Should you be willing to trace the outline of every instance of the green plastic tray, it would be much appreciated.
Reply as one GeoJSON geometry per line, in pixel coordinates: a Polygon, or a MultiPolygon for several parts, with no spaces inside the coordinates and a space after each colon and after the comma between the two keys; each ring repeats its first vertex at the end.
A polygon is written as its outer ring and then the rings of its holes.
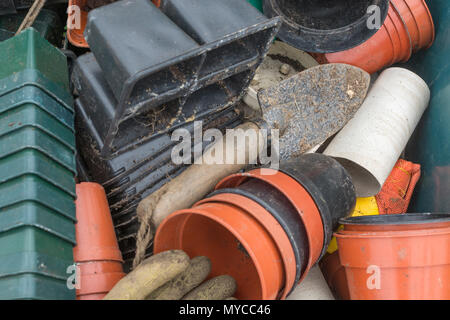
{"type": "Polygon", "coordinates": [[[68,289],[66,281],[56,279],[36,274],[23,274],[4,278],[0,278],[0,299],[3,300],[68,300],[74,300],[76,294],[75,289],[71,290],[68,289]]]}
{"type": "Polygon", "coordinates": [[[74,112],[72,109],[68,109],[46,93],[46,92],[35,86],[27,85],[0,97],[0,114],[7,111],[15,108],[23,104],[28,103],[33,104],[37,107],[47,112],[74,132],[74,112]]]}
{"type": "MultiPolygon", "coordinates": [[[[56,12],[46,9],[42,9],[32,26],[41,36],[58,47],[62,38],[62,24],[60,19],[56,12]]],[[[14,36],[14,35],[20,26],[27,13],[27,9],[14,14],[0,16],[0,41],[6,40],[14,36]]]]}
{"type": "Polygon", "coordinates": [[[41,229],[58,237],[74,244],[76,243],[74,219],[65,216],[38,203],[31,201],[24,201],[0,210],[0,233],[25,226],[30,226],[41,229]]]}
{"type": "Polygon", "coordinates": [[[75,133],[63,125],[47,113],[41,109],[36,107],[32,104],[23,104],[0,115],[0,137],[18,129],[25,127],[36,127],[40,129],[67,146],[75,152],[76,151],[75,140],[75,133]]]}
{"type": "Polygon", "coordinates": [[[33,252],[38,253],[41,255],[59,259],[65,261],[73,262],[73,243],[69,242],[41,229],[30,226],[22,226],[24,227],[14,229],[0,233],[0,265],[3,265],[3,259],[4,257],[20,253],[26,253],[33,252]]]}
{"type": "Polygon", "coordinates": [[[26,175],[10,180],[4,183],[0,184],[0,208],[4,208],[26,201],[33,201],[41,204],[71,219],[76,219],[74,197],[57,187],[34,175],[26,175]]]}
{"type": "MultiPolygon", "coordinates": [[[[15,275],[29,273],[44,275],[56,279],[63,280],[67,280],[67,268],[74,263],[73,260],[63,260],[33,251],[28,252],[21,252],[0,256],[1,261],[0,264],[0,278],[15,275]]],[[[57,246],[59,245],[55,240],[52,245],[57,246]]],[[[2,241],[0,239],[0,245],[2,245],[2,241]]]]}
{"type": "Polygon", "coordinates": [[[43,131],[36,127],[23,127],[0,137],[0,159],[1,159],[24,149],[35,149],[40,151],[50,158],[54,160],[67,169],[76,174],[76,167],[74,151],[43,131]]]}
{"type": "Polygon", "coordinates": [[[25,149],[23,150],[4,158],[0,159],[0,184],[12,179],[19,177],[26,174],[32,174],[38,176],[43,179],[66,192],[75,198],[76,196],[74,174],[51,159],[39,151],[34,149],[25,149]]]}
{"type": "Polygon", "coordinates": [[[25,85],[34,85],[41,88],[69,108],[73,108],[73,100],[70,93],[68,73],[67,58],[60,50],[56,48],[43,38],[32,28],[28,28],[16,36],[7,40],[0,42],[0,96],[7,93],[15,90],[25,85]]]}

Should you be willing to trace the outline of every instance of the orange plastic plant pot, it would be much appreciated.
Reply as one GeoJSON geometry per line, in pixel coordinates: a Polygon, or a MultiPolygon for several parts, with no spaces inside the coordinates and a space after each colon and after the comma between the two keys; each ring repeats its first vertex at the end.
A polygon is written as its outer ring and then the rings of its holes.
{"type": "Polygon", "coordinates": [[[106,293],[94,294],[89,294],[77,296],[76,300],[101,300],[106,296],[108,292],[104,292],[106,293]]]}
{"type": "Polygon", "coordinates": [[[398,17],[393,6],[390,6],[387,17],[382,27],[370,38],[362,44],[354,48],[345,51],[325,54],[323,60],[329,63],[344,63],[359,67],[371,74],[376,72],[399,61],[407,55],[411,49],[408,48],[402,53],[402,43],[409,41],[405,37],[405,31],[400,34],[396,31],[400,26],[398,23],[398,17]]]}
{"type": "Polygon", "coordinates": [[[227,194],[218,194],[206,199],[200,201],[193,207],[206,203],[213,203],[217,202],[230,204],[240,208],[250,215],[251,215],[264,226],[267,232],[271,235],[272,239],[276,244],[283,261],[284,267],[284,273],[286,279],[283,292],[280,299],[285,299],[295,283],[296,269],[296,262],[294,253],[290,242],[283,228],[271,214],[256,202],[242,195],[226,193],[227,194]]]}
{"type": "Polygon", "coordinates": [[[405,62],[410,59],[413,52],[412,49],[412,42],[410,34],[409,34],[407,26],[404,20],[400,14],[395,8],[394,6],[391,6],[392,10],[391,11],[391,15],[389,16],[394,26],[396,31],[395,33],[398,40],[398,44],[400,45],[398,52],[394,58],[395,62],[405,62]]]}
{"type": "Polygon", "coordinates": [[[309,255],[307,265],[299,281],[299,283],[305,278],[311,268],[317,261],[321,253],[324,243],[324,233],[322,220],[318,208],[309,194],[299,183],[289,176],[279,171],[271,169],[257,169],[250,172],[235,174],[225,178],[216,185],[216,190],[226,188],[236,187],[248,179],[253,178],[261,180],[273,186],[283,193],[296,209],[306,229],[309,247],[309,255]]]}
{"type": "Polygon", "coordinates": [[[429,226],[421,230],[416,223],[409,231],[406,224],[393,227],[394,231],[386,229],[393,228],[385,225],[385,230],[378,230],[379,226],[370,231],[368,225],[364,226],[362,230],[355,230],[355,224],[351,230],[347,230],[348,225],[344,224],[344,230],[335,233],[338,243],[340,260],[345,269],[351,299],[357,300],[378,299],[399,299],[403,300],[416,299],[450,299],[450,227],[446,227],[445,223],[439,222],[433,227],[429,226]]]}
{"type": "Polygon", "coordinates": [[[123,273],[123,267],[121,262],[113,261],[95,261],[91,262],[83,262],[77,264],[78,270],[81,276],[90,275],[102,274],[107,273],[123,273]]]}
{"type": "Polygon", "coordinates": [[[424,0],[391,0],[391,3],[398,12],[405,22],[412,41],[412,48],[413,52],[416,52],[423,48],[427,48],[431,46],[435,37],[435,32],[434,23],[428,7],[424,0]]]}
{"type": "Polygon", "coordinates": [[[339,254],[337,250],[331,254],[328,253],[320,260],[319,265],[324,276],[330,288],[340,300],[350,300],[350,295],[348,289],[347,280],[346,276],[345,269],[341,264],[339,258],[339,254]]]}
{"type": "Polygon", "coordinates": [[[201,256],[208,256],[212,262],[212,269],[210,277],[227,274],[233,277],[237,283],[237,289],[235,297],[241,300],[272,300],[278,297],[285,283],[282,259],[271,236],[259,222],[244,211],[236,207],[220,203],[206,203],[197,207],[178,211],[172,214],[163,221],[157,230],[154,241],[154,253],[175,249],[184,250],[190,257],[201,256]]]}
{"type": "Polygon", "coordinates": [[[120,281],[125,275],[123,272],[117,272],[113,273],[94,274],[86,275],[80,275],[80,285],[76,292],[77,297],[95,294],[106,294],[114,287],[116,283],[120,281]]]}
{"type": "Polygon", "coordinates": [[[88,48],[89,46],[86,41],[83,34],[86,26],[87,18],[88,14],[87,7],[87,0],[69,0],[68,4],[67,35],[69,42],[73,45],[77,47],[88,48]]]}
{"type": "Polygon", "coordinates": [[[94,261],[102,261],[106,260],[123,262],[119,248],[105,192],[102,186],[96,183],[84,182],[76,185],[76,192],[77,196],[76,205],[76,216],[77,220],[76,227],[76,237],[77,245],[73,250],[75,262],[94,261]]]}
{"type": "MultiPolygon", "coordinates": [[[[68,4],[67,35],[69,42],[73,45],[77,47],[86,48],[90,48],[84,37],[84,32],[86,25],[89,11],[87,5],[87,0],[69,0],[68,4]]],[[[159,8],[161,0],[153,0],[152,2],[159,8]]]]}

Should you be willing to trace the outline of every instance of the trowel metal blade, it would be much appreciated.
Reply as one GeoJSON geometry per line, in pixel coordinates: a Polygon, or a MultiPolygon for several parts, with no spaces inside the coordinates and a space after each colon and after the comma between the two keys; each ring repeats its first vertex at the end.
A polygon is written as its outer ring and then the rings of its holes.
{"type": "Polygon", "coordinates": [[[314,67],[306,70],[292,77],[281,82],[277,85],[259,92],[258,98],[262,111],[263,118],[272,129],[279,129],[280,140],[279,145],[281,159],[288,159],[302,154],[336,134],[354,115],[364,101],[370,85],[370,75],[359,68],[344,64],[328,64],[314,67]]]}

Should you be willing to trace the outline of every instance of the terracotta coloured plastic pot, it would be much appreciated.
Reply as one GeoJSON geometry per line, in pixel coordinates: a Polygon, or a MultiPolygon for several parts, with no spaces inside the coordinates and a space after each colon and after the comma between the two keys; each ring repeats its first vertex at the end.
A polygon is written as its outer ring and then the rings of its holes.
{"type": "Polygon", "coordinates": [[[112,261],[123,262],[120,250],[119,249],[109,208],[105,192],[102,186],[96,183],[84,182],[76,185],[76,192],[77,196],[76,205],[76,216],[77,220],[76,229],[76,236],[77,246],[73,249],[75,262],[112,261]]]}
{"type": "Polygon", "coordinates": [[[336,233],[339,250],[340,260],[345,269],[351,299],[399,299],[403,300],[422,299],[450,299],[450,234],[450,215],[428,214],[404,214],[402,215],[390,215],[359,217],[343,219],[344,229],[336,233]]]}
{"type": "Polygon", "coordinates": [[[125,276],[122,267],[122,263],[113,261],[95,261],[93,262],[85,262],[77,264],[80,274],[80,289],[76,289],[77,299],[80,300],[99,300],[110,291],[119,280],[125,276]]]}
{"type": "MultiPolygon", "coordinates": [[[[298,283],[299,280],[306,267],[308,259],[309,253],[307,234],[305,227],[298,214],[297,210],[285,196],[278,189],[263,181],[255,179],[248,179],[241,184],[234,188],[225,188],[214,191],[210,196],[221,194],[236,194],[241,195],[256,202],[260,205],[280,224],[288,238],[295,257],[294,266],[296,270],[294,283],[298,283]]],[[[293,288],[291,286],[289,290],[293,288]]]]}
{"type": "Polygon", "coordinates": [[[423,48],[427,48],[431,46],[435,37],[435,31],[433,19],[426,3],[424,0],[391,0],[391,5],[395,8],[403,19],[406,25],[412,41],[412,49],[414,53],[423,48]]]}
{"type": "Polygon", "coordinates": [[[196,207],[178,211],[172,214],[163,221],[157,230],[154,241],[154,254],[173,249],[180,249],[186,252],[190,257],[201,256],[208,256],[212,262],[212,268],[210,277],[227,274],[233,277],[237,283],[237,290],[235,297],[241,300],[270,300],[278,298],[285,283],[283,260],[271,235],[260,222],[243,210],[235,206],[223,203],[203,203],[196,207]]]}
{"type": "Polygon", "coordinates": [[[68,6],[67,33],[67,38],[71,44],[77,47],[87,48],[89,47],[83,35],[86,25],[88,13],[87,8],[87,0],[69,0],[68,6]]]}
{"type": "Polygon", "coordinates": [[[345,270],[345,269],[341,264],[339,258],[339,254],[337,250],[331,254],[328,253],[320,260],[319,265],[324,276],[330,288],[335,295],[337,299],[342,300],[349,300],[350,298],[345,270]]]}
{"type": "Polygon", "coordinates": [[[323,55],[321,61],[331,63],[344,63],[359,67],[371,74],[376,72],[399,61],[404,61],[411,53],[411,41],[404,22],[400,20],[395,8],[391,5],[388,11],[388,15],[382,27],[372,37],[362,44],[358,46],[348,50],[323,55]],[[405,47],[405,43],[410,43],[409,47],[405,47]]]}
{"type": "Polygon", "coordinates": [[[258,179],[267,183],[276,188],[286,196],[286,197],[297,210],[306,230],[309,248],[308,261],[306,266],[302,273],[298,283],[304,279],[312,266],[316,263],[320,256],[324,245],[324,229],[319,211],[314,201],[307,191],[295,180],[282,172],[271,169],[257,169],[249,172],[232,175],[224,179],[216,185],[216,189],[231,188],[236,187],[243,183],[246,179],[253,178],[258,179]],[[271,171],[269,175],[267,171],[271,171]]]}
{"type": "Polygon", "coordinates": [[[296,259],[290,241],[281,225],[277,221],[269,212],[256,202],[244,196],[237,194],[231,194],[226,193],[222,194],[218,194],[200,201],[195,206],[205,203],[210,203],[217,202],[230,204],[245,210],[247,214],[251,215],[261,223],[272,236],[272,240],[276,243],[284,264],[285,283],[283,292],[280,299],[285,299],[290,290],[294,286],[296,274],[296,259]]]}

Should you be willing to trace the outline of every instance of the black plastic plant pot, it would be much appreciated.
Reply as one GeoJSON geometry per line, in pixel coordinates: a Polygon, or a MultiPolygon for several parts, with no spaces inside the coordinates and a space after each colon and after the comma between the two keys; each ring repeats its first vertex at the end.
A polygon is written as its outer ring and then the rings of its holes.
{"type": "Polygon", "coordinates": [[[405,226],[409,225],[413,227],[415,225],[421,226],[425,224],[436,224],[445,223],[450,225],[450,214],[438,213],[409,213],[405,214],[379,215],[369,216],[351,217],[340,219],[340,223],[346,225],[353,225],[376,226],[405,226]]]}
{"type": "Polygon", "coordinates": [[[264,12],[268,17],[281,16],[283,23],[278,36],[282,40],[297,48],[308,52],[323,53],[343,51],[358,46],[375,34],[378,30],[375,24],[379,22],[381,27],[386,19],[389,7],[389,0],[264,0],[264,12]]]}
{"type": "Polygon", "coordinates": [[[242,184],[235,188],[226,188],[217,190],[208,195],[208,198],[218,194],[230,193],[242,195],[256,202],[266,209],[278,222],[284,230],[289,239],[293,249],[297,264],[296,267],[296,277],[294,283],[298,283],[307,265],[309,253],[309,248],[306,230],[304,225],[297,211],[290,201],[278,190],[269,184],[263,181],[255,179],[250,179],[242,184]]]}
{"type": "Polygon", "coordinates": [[[339,219],[344,218],[351,214],[355,207],[356,203],[356,196],[355,189],[349,174],[337,161],[330,157],[320,154],[306,154],[294,159],[280,163],[280,171],[292,177],[306,189],[313,199],[319,210],[322,220],[324,228],[324,244],[320,258],[325,254],[332,237],[333,231],[337,229],[339,225],[339,219]]]}
{"type": "MultiPolygon", "coordinates": [[[[262,61],[280,25],[280,18],[268,19],[246,2],[239,0],[228,1],[225,6],[223,1],[215,0],[207,1],[175,1],[167,0],[163,2],[163,11],[156,8],[149,0],[137,0],[132,2],[120,1],[90,11],[85,34],[93,54],[98,62],[96,73],[102,73],[102,83],[93,90],[101,89],[101,93],[92,94],[79,91],[81,100],[88,101],[84,96],[101,96],[107,100],[108,104],[101,102],[105,107],[96,108],[97,114],[103,125],[95,123],[103,145],[101,152],[104,157],[125,151],[125,146],[148,135],[145,129],[135,124],[162,110],[167,113],[168,122],[173,123],[170,117],[183,111],[185,119],[192,118],[192,114],[199,116],[209,106],[214,113],[214,106],[225,107],[234,103],[242,97],[252,78],[256,69],[262,61]]],[[[88,58],[83,58],[80,64],[87,62],[88,58]]],[[[159,124],[164,127],[164,120],[159,124]]]]}

